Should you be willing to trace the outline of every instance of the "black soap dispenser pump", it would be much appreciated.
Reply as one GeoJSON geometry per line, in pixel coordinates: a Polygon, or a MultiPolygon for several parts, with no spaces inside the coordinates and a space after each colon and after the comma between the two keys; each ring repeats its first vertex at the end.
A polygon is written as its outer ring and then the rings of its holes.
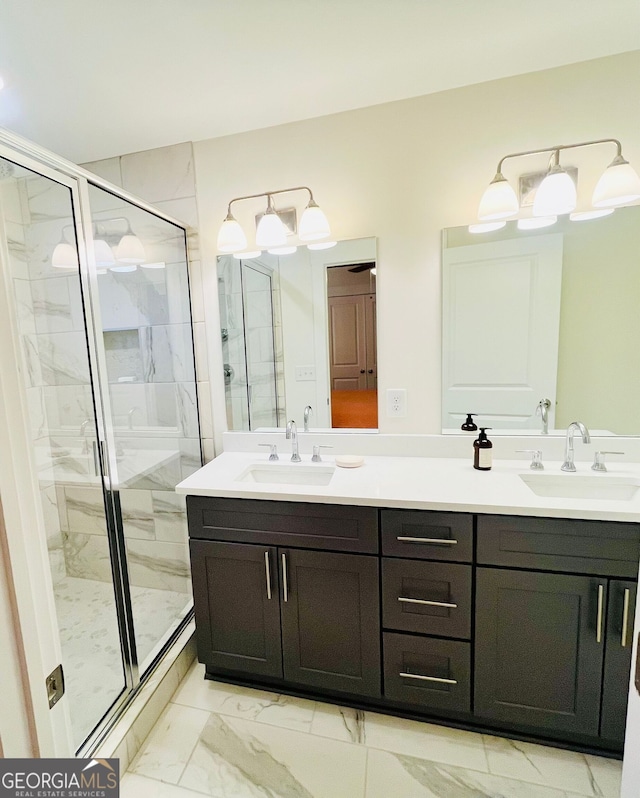
{"type": "Polygon", "coordinates": [[[478,428],[473,419],[476,414],[468,413],[465,422],[461,426],[461,430],[466,431],[476,431],[478,428]]]}
{"type": "Polygon", "coordinates": [[[474,442],[474,468],[478,470],[491,470],[492,464],[492,451],[493,445],[486,435],[486,430],[492,428],[481,427],[478,438],[474,442]]]}

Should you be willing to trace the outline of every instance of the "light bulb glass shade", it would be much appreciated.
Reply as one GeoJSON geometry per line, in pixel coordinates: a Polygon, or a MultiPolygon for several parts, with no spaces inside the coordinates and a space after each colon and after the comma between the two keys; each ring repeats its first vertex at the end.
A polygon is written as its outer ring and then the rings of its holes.
{"type": "Polygon", "coordinates": [[[253,259],[258,257],[262,254],[262,250],[252,250],[254,251],[237,252],[232,255],[236,259],[241,260],[253,259]]]}
{"type": "Polygon", "coordinates": [[[122,263],[110,267],[110,271],[123,273],[136,271],[138,267],[137,264],[130,264],[122,263]]]}
{"type": "Polygon", "coordinates": [[[330,227],[326,216],[314,200],[311,200],[303,213],[298,228],[298,236],[301,241],[313,241],[328,238],[331,234],[330,227]]]}
{"type": "Polygon", "coordinates": [[[116,249],[116,260],[125,264],[141,264],[146,260],[146,256],[144,248],[139,238],[132,233],[128,233],[122,237],[116,249]]]}
{"type": "Polygon", "coordinates": [[[163,262],[152,262],[140,264],[141,268],[148,269],[154,269],[158,270],[161,269],[165,269],[167,263],[163,262]]]}
{"type": "Polygon", "coordinates": [[[218,250],[222,252],[237,252],[247,247],[247,241],[246,236],[240,224],[229,214],[223,222],[218,234],[217,243],[218,250]]]}
{"type": "Polygon", "coordinates": [[[482,221],[488,221],[508,218],[516,215],[519,210],[519,201],[513,188],[499,171],[485,191],[481,199],[478,212],[478,219],[482,221]]]}
{"type": "Polygon", "coordinates": [[[603,173],[595,187],[592,198],[593,207],[614,207],[632,202],[640,198],[640,178],[634,168],[619,155],[603,173]]]}
{"type": "Polygon", "coordinates": [[[67,242],[62,241],[56,245],[52,254],[51,264],[54,268],[67,269],[79,269],[79,263],[76,248],[67,242]]]}
{"type": "Polygon", "coordinates": [[[531,217],[518,220],[517,224],[518,230],[530,230],[542,228],[553,225],[557,222],[557,216],[542,217],[531,217]]]}
{"type": "Polygon", "coordinates": [[[277,247],[268,249],[268,253],[276,255],[283,255],[292,254],[297,251],[297,246],[292,245],[290,246],[277,247]]]}
{"type": "Polygon", "coordinates": [[[286,245],[286,229],[275,211],[268,209],[260,220],[257,227],[255,240],[257,246],[263,249],[269,249],[286,245]]]}
{"type": "Polygon", "coordinates": [[[309,244],[307,244],[307,248],[312,251],[316,251],[328,249],[333,247],[337,245],[337,241],[325,241],[309,244]]]}
{"type": "Polygon", "coordinates": [[[563,168],[559,166],[553,166],[536,190],[533,206],[533,215],[545,217],[569,213],[575,209],[577,202],[577,193],[575,183],[563,168]]]}
{"type": "Polygon", "coordinates": [[[599,218],[610,215],[614,212],[614,208],[608,208],[606,209],[596,209],[587,211],[570,213],[570,221],[585,221],[599,218]]]}
{"type": "Polygon", "coordinates": [[[468,232],[473,234],[477,234],[490,232],[495,231],[501,229],[506,226],[506,221],[496,221],[494,222],[488,222],[484,223],[472,224],[468,226],[468,232]]]}
{"type": "Polygon", "coordinates": [[[94,239],[93,245],[94,249],[94,254],[96,266],[99,268],[111,267],[115,262],[115,257],[111,248],[104,239],[94,239]]]}

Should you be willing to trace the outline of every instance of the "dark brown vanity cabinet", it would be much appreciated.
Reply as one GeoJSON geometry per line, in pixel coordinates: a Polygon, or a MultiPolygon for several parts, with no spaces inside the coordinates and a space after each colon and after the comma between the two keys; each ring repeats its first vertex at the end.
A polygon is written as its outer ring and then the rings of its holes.
{"type": "Polygon", "coordinates": [[[475,728],[488,728],[613,751],[622,749],[630,669],[640,535],[640,524],[363,507],[314,503],[187,497],[199,661],[206,665],[206,675],[305,695],[324,697],[418,717],[454,719],[475,728]]]}
{"type": "Polygon", "coordinates": [[[623,742],[631,657],[632,628],[635,605],[635,583],[614,578],[637,570],[639,526],[618,523],[482,516],[478,520],[478,561],[489,566],[507,565],[543,568],[549,572],[478,566],[476,573],[475,696],[474,713],[479,717],[513,725],[583,736],[599,737],[609,747],[619,747],[623,742]],[[576,573],[556,573],[550,571],[571,570],[576,573]]]}
{"type": "Polygon", "coordinates": [[[289,546],[231,542],[237,537],[260,539],[269,544],[269,535],[255,525],[271,526],[274,543],[290,540],[300,546],[318,542],[319,533],[324,533],[324,545],[344,547],[344,538],[351,538],[353,548],[377,548],[377,511],[366,508],[344,508],[344,522],[341,527],[339,508],[328,506],[210,499],[204,502],[189,502],[190,544],[199,660],[207,665],[207,672],[236,677],[250,675],[282,679],[291,685],[302,685],[325,691],[375,697],[380,695],[380,648],[379,561],[377,556],[296,548],[289,546]],[[212,523],[204,527],[202,519],[216,523],[215,534],[227,540],[196,539],[197,534],[210,539],[212,523]],[[369,541],[373,514],[373,538],[369,541]]]}

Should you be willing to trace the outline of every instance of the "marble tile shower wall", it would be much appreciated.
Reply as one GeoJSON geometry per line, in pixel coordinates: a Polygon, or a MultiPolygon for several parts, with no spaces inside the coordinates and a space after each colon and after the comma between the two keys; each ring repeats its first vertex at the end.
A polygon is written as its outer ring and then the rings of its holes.
{"type": "MultiPolygon", "coordinates": [[[[50,456],[52,447],[49,435],[49,417],[53,410],[58,411],[57,400],[62,399],[61,411],[66,412],[82,398],[82,392],[74,388],[74,396],[56,397],[55,392],[60,389],[53,381],[54,373],[51,368],[51,358],[54,343],[48,350],[38,338],[46,328],[47,318],[53,315],[61,331],[68,332],[73,326],[68,306],[63,301],[65,292],[70,292],[67,283],[55,284],[57,291],[54,301],[49,302],[42,281],[32,280],[32,274],[39,271],[33,263],[33,242],[29,233],[29,224],[32,220],[30,191],[25,178],[0,182],[0,204],[7,241],[10,271],[16,300],[17,320],[23,347],[25,371],[27,378],[27,399],[32,438],[37,452],[36,464],[44,463],[50,456]],[[43,364],[39,357],[40,347],[46,356],[43,364]]],[[[57,490],[52,478],[42,476],[39,483],[53,581],[56,585],[67,575],[63,541],[63,532],[57,509],[57,490]]]]}

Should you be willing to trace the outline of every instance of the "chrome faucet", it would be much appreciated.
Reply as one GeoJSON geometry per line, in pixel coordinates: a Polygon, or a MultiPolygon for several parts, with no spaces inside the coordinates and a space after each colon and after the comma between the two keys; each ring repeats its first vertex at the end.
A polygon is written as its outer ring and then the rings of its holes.
{"type": "Polygon", "coordinates": [[[313,412],[311,405],[307,405],[304,409],[304,432],[309,432],[309,419],[313,412]]]}
{"type": "Polygon", "coordinates": [[[566,435],[565,456],[564,462],[560,469],[567,472],[575,472],[576,468],[574,464],[574,445],[573,438],[575,431],[579,431],[582,437],[582,441],[587,444],[591,442],[589,431],[585,425],[577,420],[569,424],[566,435]]]}
{"type": "Polygon", "coordinates": [[[535,411],[536,415],[540,415],[542,424],[542,434],[548,434],[548,411],[551,405],[551,401],[548,399],[541,399],[538,404],[535,411]]]}
{"type": "Polygon", "coordinates": [[[297,429],[295,421],[291,420],[287,423],[286,432],[286,439],[292,441],[292,451],[291,462],[301,462],[301,458],[299,454],[298,444],[297,429]]]}
{"type": "Polygon", "coordinates": [[[81,423],[79,434],[83,439],[81,451],[82,454],[89,454],[89,447],[88,443],[86,430],[87,426],[93,425],[94,423],[93,419],[87,418],[81,423]]]}

